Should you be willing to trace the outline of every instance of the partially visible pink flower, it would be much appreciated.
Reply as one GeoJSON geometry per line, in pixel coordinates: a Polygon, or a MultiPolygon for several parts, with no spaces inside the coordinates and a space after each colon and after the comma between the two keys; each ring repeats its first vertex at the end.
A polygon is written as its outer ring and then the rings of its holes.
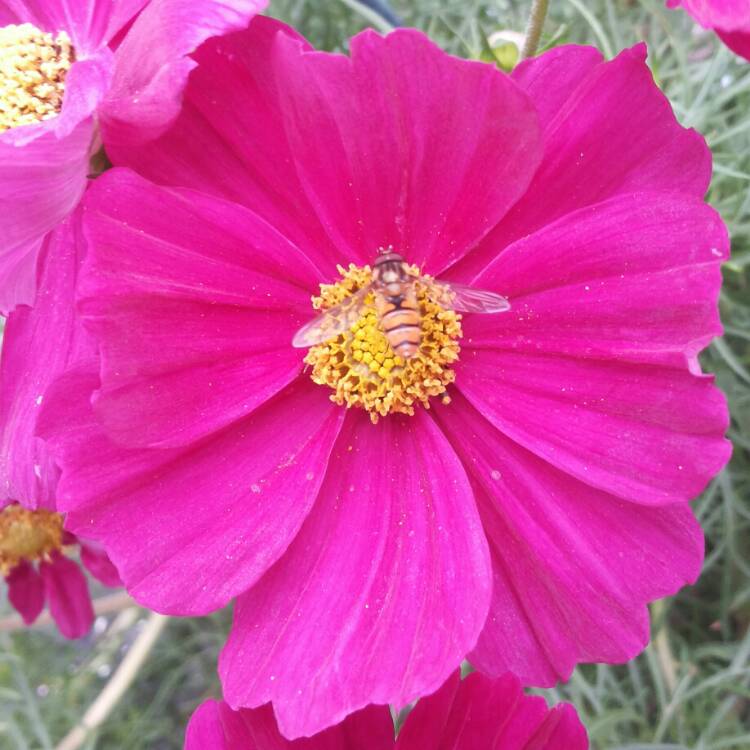
{"type": "Polygon", "coordinates": [[[270,705],[265,705],[257,709],[233,711],[224,701],[207,700],[198,707],[191,717],[186,732],[184,750],[283,750],[287,748],[303,750],[393,750],[395,745],[393,724],[388,706],[370,706],[351,714],[340,723],[314,736],[291,741],[285,738],[279,731],[270,705]]]}
{"type": "Polygon", "coordinates": [[[746,59],[750,60],[750,0],[667,0],[667,5],[672,8],[682,7],[704,28],[713,29],[726,45],[736,53],[746,59]]]}
{"type": "MultiPolygon", "coordinates": [[[[567,46],[521,64],[510,78],[489,65],[449,57],[417,31],[366,32],[351,40],[351,56],[315,52],[290,29],[259,16],[246,31],[210,41],[197,52],[181,115],[165,135],[131,154],[128,165],[167,187],[158,187],[124,168],[110,170],[88,191],[84,223],[89,249],[80,287],[80,314],[101,347],[100,368],[64,374],[48,391],[40,425],[64,471],[58,496],[72,529],[101,540],[135,599],[161,612],[198,616],[236,600],[232,631],[219,663],[225,698],[233,708],[273,704],[282,734],[292,738],[320,731],[369,703],[403,705],[438,688],[464,657],[489,676],[513,671],[527,684],[554,685],[582,661],[623,662],[649,641],[647,602],[672,593],[699,574],[703,549],[702,533],[687,503],[728,460],[726,401],[698,364],[698,353],[721,330],[716,303],[729,241],[720,217],[703,201],[711,174],[711,155],[698,133],[680,128],[637,47],[606,63],[595,49],[567,46]],[[392,245],[423,272],[508,295],[513,309],[502,315],[465,315],[459,351],[434,345],[402,372],[424,374],[397,392],[385,363],[397,367],[374,321],[309,354],[321,377],[344,362],[342,393],[314,382],[291,338],[314,313],[309,297],[351,263],[363,278],[379,247],[392,245]],[[347,393],[368,399],[380,388],[407,411],[372,419],[347,393]],[[446,381],[446,392],[408,413],[407,396],[446,381]]],[[[456,323],[449,310],[434,311],[422,321],[434,337],[456,323]]]]}
{"type": "Polygon", "coordinates": [[[8,583],[8,599],[30,625],[43,609],[45,601],[62,634],[70,638],[82,637],[89,630],[93,617],[88,585],[79,565],[65,555],[67,551],[78,550],[82,564],[99,580],[109,586],[121,585],[118,574],[99,543],[84,541],[63,530],[63,516],[56,512],[56,492],[59,473],[44,444],[35,434],[36,422],[48,385],[63,372],[77,365],[97,367],[96,351],[88,335],[78,324],[74,309],[75,285],[84,250],[80,227],[80,210],[76,210],[44,238],[41,249],[38,303],[32,308],[20,305],[9,315],[5,327],[0,365],[0,571],[8,583]]]}
{"type": "Polygon", "coordinates": [[[270,706],[234,711],[223,701],[206,700],[194,713],[187,728],[184,750],[281,750],[285,748],[307,750],[585,750],[588,744],[586,732],[571,704],[561,704],[549,710],[543,698],[524,695],[519,680],[510,673],[494,680],[475,673],[462,680],[456,671],[436,693],[420,699],[408,716],[395,741],[390,711],[384,706],[370,706],[348,716],[343,722],[312,737],[289,741],[280,734],[270,706]]]}
{"type": "Polygon", "coordinates": [[[0,79],[3,118],[0,122],[0,312],[34,301],[38,258],[46,234],[72,211],[84,193],[91,155],[102,145],[125,150],[159,134],[178,113],[183,86],[195,62],[187,56],[207,37],[244,27],[252,16],[267,4],[264,0],[81,0],[0,0],[0,58],[4,77],[0,79]],[[20,44],[24,44],[23,64],[27,66],[29,47],[52,49],[61,69],[54,74],[60,85],[36,89],[31,107],[12,108],[19,100],[13,72],[20,44]],[[37,121],[25,114],[27,109],[44,111],[44,119],[37,121]]]}
{"type": "Polygon", "coordinates": [[[0,569],[8,588],[7,596],[10,603],[19,613],[28,626],[35,621],[46,604],[61,634],[70,639],[82,637],[90,630],[94,616],[87,580],[78,563],[66,555],[66,551],[78,551],[82,565],[104,585],[117,586],[121,584],[117,572],[100,545],[82,540],[64,531],[62,515],[46,510],[28,510],[17,504],[10,504],[0,510],[0,569]]]}

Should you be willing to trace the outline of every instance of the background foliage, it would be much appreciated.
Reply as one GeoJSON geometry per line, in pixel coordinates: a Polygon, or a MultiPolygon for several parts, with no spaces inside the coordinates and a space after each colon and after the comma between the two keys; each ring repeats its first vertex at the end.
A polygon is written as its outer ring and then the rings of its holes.
{"type": "MultiPolygon", "coordinates": [[[[708,200],[722,213],[733,238],[733,257],[725,268],[725,286],[720,305],[727,334],[704,354],[703,360],[729,398],[733,417],[730,435],[736,449],[731,464],[694,505],[707,535],[707,559],[699,584],[652,606],[652,645],[627,666],[588,666],[578,669],[568,685],[545,692],[550,700],[570,699],[576,704],[589,730],[593,747],[602,750],[750,749],[750,359],[750,65],[734,57],[712,34],[696,28],[685,13],[668,11],[658,0],[553,0],[542,42],[547,45],[569,42],[595,44],[609,56],[643,38],[649,43],[649,63],[682,123],[702,131],[714,152],[714,176],[708,200]]],[[[78,642],[66,642],[49,625],[21,631],[0,612],[0,750],[54,748],[98,695],[146,622],[147,614],[134,606],[100,616],[91,635],[78,642]]],[[[132,686],[99,731],[88,738],[83,748],[134,750],[180,748],[187,719],[197,703],[208,695],[219,696],[214,664],[229,624],[230,613],[222,612],[208,619],[171,621],[132,686]]],[[[488,35],[500,29],[522,30],[528,4],[506,0],[393,0],[392,6],[404,23],[423,29],[450,52],[469,57],[486,56],[488,35]]],[[[384,23],[355,0],[272,0],[271,13],[297,26],[318,48],[345,50],[347,38],[365,26],[384,23]]]]}

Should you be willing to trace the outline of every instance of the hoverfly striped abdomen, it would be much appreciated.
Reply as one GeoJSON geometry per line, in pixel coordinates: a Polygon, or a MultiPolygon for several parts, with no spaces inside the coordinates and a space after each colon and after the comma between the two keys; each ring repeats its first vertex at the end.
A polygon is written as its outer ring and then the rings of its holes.
{"type": "Polygon", "coordinates": [[[408,273],[402,256],[394,252],[381,252],[374,264],[373,273],[373,284],[375,291],[375,305],[382,329],[394,353],[406,359],[413,357],[418,350],[421,340],[421,318],[413,278],[408,273]]]}

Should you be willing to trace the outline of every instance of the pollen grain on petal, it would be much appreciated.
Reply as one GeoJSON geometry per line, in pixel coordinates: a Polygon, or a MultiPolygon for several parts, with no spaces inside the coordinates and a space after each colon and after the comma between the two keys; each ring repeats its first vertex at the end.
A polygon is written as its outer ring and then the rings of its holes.
{"type": "Polygon", "coordinates": [[[52,553],[63,548],[63,518],[60,514],[43,509],[29,510],[17,504],[6,506],[0,513],[0,573],[5,576],[22,561],[34,562],[48,558],[52,553]]]}
{"type": "MultiPolygon", "coordinates": [[[[409,359],[402,358],[394,352],[380,325],[375,304],[375,291],[368,294],[362,314],[350,329],[330,340],[311,347],[304,362],[312,367],[311,379],[316,383],[328,386],[334,391],[330,399],[341,406],[363,408],[369,413],[372,422],[393,413],[412,415],[419,404],[429,409],[429,398],[444,395],[448,385],[454,382],[455,374],[451,366],[458,359],[462,332],[459,314],[438,304],[429,294],[429,277],[420,276],[416,266],[410,266],[408,271],[414,278],[420,316],[421,342],[417,354],[409,359]]],[[[337,267],[342,279],[334,284],[321,284],[321,294],[312,300],[315,310],[325,310],[337,305],[370,283],[373,273],[369,266],[360,267],[350,264],[349,268],[337,267]]]]}
{"type": "Polygon", "coordinates": [[[74,51],[69,36],[62,30],[55,36],[37,28],[30,23],[0,27],[0,132],[19,126],[35,123],[53,117],[58,114],[62,106],[66,75],[74,61],[74,51]]]}

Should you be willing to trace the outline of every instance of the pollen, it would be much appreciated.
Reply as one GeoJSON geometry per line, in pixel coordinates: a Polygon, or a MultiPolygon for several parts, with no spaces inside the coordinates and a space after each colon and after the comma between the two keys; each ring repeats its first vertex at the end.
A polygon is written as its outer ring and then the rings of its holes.
{"type": "Polygon", "coordinates": [[[63,518],[60,514],[45,510],[29,510],[17,504],[6,506],[0,513],[0,573],[5,576],[15,567],[23,561],[33,562],[47,559],[53,552],[62,548],[63,538],[63,518]]]}
{"type": "MultiPolygon", "coordinates": [[[[312,367],[311,377],[315,383],[332,388],[331,400],[339,405],[366,409],[373,424],[381,417],[394,413],[413,415],[419,405],[429,409],[429,398],[441,396],[447,402],[446,388],[455,381],[455,372],[450,368],[458,359],[460,350],[459,341],[462,335],[460,315],[442,307],[429,294],[430,277],[420,276],[417,266],[409,266],[408,273],[413,276],[420,314],[421,340],[418,353],[406,360],[395,353],[382,329],[375,307],[375,291],[368,294],[360,317],[347,331],[323,343],[311,347],[304,361],[312,367]]],[[[338,266],[341,280],[333,284],[320,284],[320,295],[312,299],[314,309],[323,311],[339,304],[372,281],[372,271],[369,266],[359,267],[351,264],[348,269],[338,266]]]]}
{"type": "Polygon", "coordinates": [[[62,106],[66,75],[74,61],[74,53],[70,38],[63,30],[54,36],[27,23],[0,27],[0,132],[19,126],[35,123],[53,117],[58,114],[62,106]]]}

